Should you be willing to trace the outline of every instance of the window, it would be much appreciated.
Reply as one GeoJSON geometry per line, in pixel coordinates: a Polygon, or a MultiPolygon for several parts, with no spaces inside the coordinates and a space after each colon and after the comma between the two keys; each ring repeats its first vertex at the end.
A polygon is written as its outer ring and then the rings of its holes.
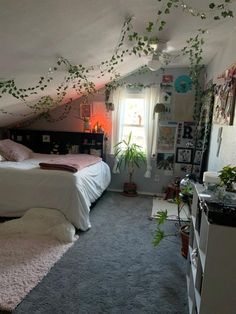
{"type": "MultiPolygon", "coordinates": [[[[156,139],[158,119],[158,115],[154,113],[155,104],[159,101],[160,87],[159,85],[155,86],[154,85],[144,89],[138,94],[130,94],[126,88],[122,87],[118,87],[110,94],[109,101],[114,104],[114,110],[112,113],[112,123],[111,146],[111,154],[114,154],[114,148],[116,144],[126,138],[132,130],[132,137],[134,142],[142,147],[146,153],[147,161],[147,168],[145,173],[145,177],[151,177],[151,168],[152,170],[151,161],[152,155],[156,150],[156,139]]],[[[114,164],[113,172],[115,172],[116,167],[114,164]]]]}
{"type": "Polygon", "coordinates": [[[141,146],[145,151],[146,149],[145,137],[144,122],[144,116],[145,118],[144,111],[144,97],[139,95],[132,95],[132,96],[125,98],[122,104],[123,108],[123,121],[121,121],[121,140],[126,139],[127,139],[131,131],[132,133],[132,142],[133,142],[141,146]]]}

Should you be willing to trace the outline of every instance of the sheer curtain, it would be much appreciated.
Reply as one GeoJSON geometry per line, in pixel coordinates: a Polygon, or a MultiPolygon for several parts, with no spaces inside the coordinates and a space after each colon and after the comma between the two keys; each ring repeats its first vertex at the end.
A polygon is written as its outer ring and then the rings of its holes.
{"type": "Polygon", "coordinates": [[[145,123],[144,127],[145,131],[146,150],[147,162],[147,166],[146,171],[144,176],[147,178],[151,178],[151,173],[152,167],[151,165],[152,155],[156,153],[157,139],[158,116],[158,114],[154,113],[154,109],[155,105],[159,102],[160,94],[160,87],[159,85],[155,85],[148,88],[145,88],[144,93],[144,101],[145,123]]]}
{"type": "MultiPolygon", "coordinates": [[[[111,146],[111,154],[114,154],[114,145],[121,141],[121,136],[122,130],[121,126],[124,119],[124,108],[123,104],[127,95],[126,88],[122,87],[119,87],[114,90],[111,93],[108,101],[114,104],[114,110],[112,113],[112,125],[111,146]]],[[[117,168],[117,160],[116,158],[114,164],[113,169],[113,173],[119,173],[119,171],[117,168]]]]}

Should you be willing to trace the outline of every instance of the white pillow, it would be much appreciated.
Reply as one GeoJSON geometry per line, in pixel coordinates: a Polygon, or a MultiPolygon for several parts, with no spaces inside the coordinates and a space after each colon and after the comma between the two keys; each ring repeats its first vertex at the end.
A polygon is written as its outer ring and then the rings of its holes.
{"type": "Polygon", "coordinates": [[[29,159],[32,155],[33,151],[25,146],[21,144],[15,142],[9,139],[5,139],[0,141],[0,154],[6,159],[10,161],[22,161],[26,159],[29,159]]]}
{"type": "Polygon", "coordinates": [[[0,162],[6,161],[6,160],[1,154],[0,157],[0,162]]]}

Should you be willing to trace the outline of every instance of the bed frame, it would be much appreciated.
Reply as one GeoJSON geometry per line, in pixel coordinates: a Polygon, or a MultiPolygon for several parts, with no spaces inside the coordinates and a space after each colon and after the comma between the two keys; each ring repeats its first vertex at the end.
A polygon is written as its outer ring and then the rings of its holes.
{"type": "Polygon", "coordinates": [[[104,157],[104,153],[103,149],[104,145],[104,133],[95,133],[73,132],[49,131],[36,130],[18,129],[9,129],[9,133],[8,137],[16,142],[24,145],[32,149],[35,153],[54,154],[80,153],[95,154],[103,158],[104,157]]]}

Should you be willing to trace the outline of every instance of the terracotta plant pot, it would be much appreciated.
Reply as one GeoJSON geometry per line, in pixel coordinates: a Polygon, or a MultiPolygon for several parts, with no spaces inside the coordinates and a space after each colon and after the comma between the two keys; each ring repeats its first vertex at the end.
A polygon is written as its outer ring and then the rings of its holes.
{"type": "Polygon", "coordinates": [[[123,194],[127,196],[137,196],[137,185],[134,183],[124,183],[123,190],[123,194]]]}
{"type": "Polygon", "coordinates": [[[181,253],[183,257],[187,258],[188,254],[189,238],[189,225],[183,225],[182,227],[181,225],[180,232],[182,244],[181,253]]]}

